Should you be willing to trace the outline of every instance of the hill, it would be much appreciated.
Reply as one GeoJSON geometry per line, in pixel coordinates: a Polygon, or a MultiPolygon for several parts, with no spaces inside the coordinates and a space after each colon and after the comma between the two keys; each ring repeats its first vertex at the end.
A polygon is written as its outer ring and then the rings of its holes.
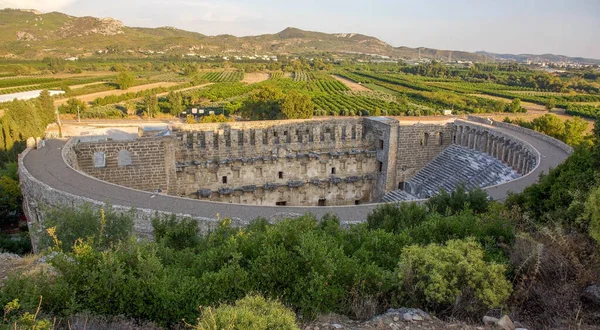
{"type": "Polygon", "coordinates": [[[112,18],[76,17],[57,12],[43,13],[33,10],[2,9],[0,15],[0,58],[37,59],[49,56],[60,57],[83,56],[88,57],[97,54],[120,56],[126,55],[143,57],[151,54],[182,55],[188,54],[205,55],[252,55],[256,53],[263,55],[301,54],[325,52],[375,54],[394,58],[415,59],[420,57],[441,60],[483,61],[493,58],[496,54],[442,50],[427,48],[394,47],[374,37],[353,33],[344,33],[330,34],[318,32],[306,31],[290,27],[278,33],[255,36],[237,37],[229,35],[207,36],[200,33],[186,31],[171,27],[149,28],[127,27],[121,22],[112,18]]]}

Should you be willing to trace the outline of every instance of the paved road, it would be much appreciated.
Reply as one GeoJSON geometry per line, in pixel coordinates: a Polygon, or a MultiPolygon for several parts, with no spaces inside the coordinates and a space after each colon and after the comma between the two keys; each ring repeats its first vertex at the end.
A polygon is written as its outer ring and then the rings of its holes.
{"type": "MultiPolygon", "coordinates": [[[[61,150],[65,142],[57,140],[49,140],[45,148],[30,151],[24,159],[24,166],[34,177],[55,189],[96,200],[109,202],[114,205],[129,207],[151,209],[167,212],[188,214],[196,217],[215,218],[218,213],[221,218],[226,217],[248,221],[259,217],[272,218],[279,218],[289,214],[303,214],[308,212],[320,217],[328,213],[335,214],[344,222],[353,222],[364,221],[369,213],[375,208],[376,204],[368,204],[356,206],[308,207],[287,207],[243,205],[209,202],[163,195],[158,195],[114,185],[91,178],[76,171],[66,165],[62,158],[61,150]]],[[[515,181],[489,189],[488,193],[495,199],[502,200],[509,191],[519,192],[527,186],[536,181],[540,173],[545,172],[559,164],[568,156],[566,152],[544,141],[531,136],[510,130],[494,127],[494,129],[520,138],[528,142],[541,153],[540,166],[531,174],[515,181]]]]}

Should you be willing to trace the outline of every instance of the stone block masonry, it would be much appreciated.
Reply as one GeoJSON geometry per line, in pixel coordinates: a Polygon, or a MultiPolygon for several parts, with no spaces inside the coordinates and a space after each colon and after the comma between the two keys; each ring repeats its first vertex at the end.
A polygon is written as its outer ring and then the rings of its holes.
{"type": "Polygon", "coordinates": [[[175,164],[173,157],[173,138],[152,138],[129,141],[85,142],[76,144],[73,148],[77,159],[76,164],[71,157],[72,166],[98,179],[136,189],[148,191],[163,191],[168,192],[172,187],[170,180],[175,178],[171,175],[175,172],[175,164]]]}

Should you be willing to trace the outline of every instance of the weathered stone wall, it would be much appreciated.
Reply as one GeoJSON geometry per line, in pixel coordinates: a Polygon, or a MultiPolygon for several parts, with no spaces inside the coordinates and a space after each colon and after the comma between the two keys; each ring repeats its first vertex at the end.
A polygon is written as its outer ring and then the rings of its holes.
{"type": "MultiPolygon", "coordinates": [[[[105,208],[106,206],[103,201],[98,201],[55,189],[40,181],[31,175],[23,163],[23,159],[31,149],[27,149],[18,157],[18,165],[20,186],[23,198],[23,210],[24,214],[27,219],[34,252],[38,251],[38,243],[43,229],[42,222],[46,217],[46,213],[52,207],[69,207],[80,208],[85,204],[90,206],[95,209],[105,208]]],[[[134,232],[141,237],[152,239],[153,235],[153,229],[150,221],[156,216],[170,215],[172,214],[155,210],[138,208],[136,210],[129,207],[117,205],[110,206],[118,213],[126,214],[132,214],[134,222],[134,232]]],[[[175,215],[178,219],[189,218],[196,220],[198,223],[198,228],[201,233],[207,233],[215,229],[218,225],[218,219],[199,217],[181,213],[175,215]]],[[[243,226],[248,223],[238,219],[234,219],[232,223],[235,226],[243,226]]]]}
{"type": "Polygon", "coordinates": [[[364,118],[344,118],[332,120],[296,120],[197,125],[179,125],[170,127],[177,141],[175,157],[177,164],[177,195],[214,201],[262,205],[292,205],[296,206],[339,205],[372,201],[372,193],[377,164],[375,157],[374,133],[367,130],[364,118]]]}
{"type": "MultiPolygon", "coordinates": [[[[149,191],[162,190],[172,195],[220,202],[265,205],[311,206],[359,204],[376,201],[388,191],[396,189],[398,183],[424,166],[450,143],[451,124],[433,125],[399,126],[398,120],[384,117],[348,118],[224,123],[200,125],[177,125],[170,127],[173,133],[167,137],[145,137],[132,141],[86,142],[76,144],[73,149],[77,160],[69,161],[73,167],[102,180],[132,188],[149,191]],[[105,153],[105,164],[94,164],[97,153],[105,153]],[[122,151],[129,155],[131,163],[123,164],[119,161],[122,151]],[[423,140],[426,134],[430,134],[428,141],[423,140]],[[444,144],[437,144],[440,137],[444,144]]],[[[75,158],[67,150],[67,159],[75,158]]]]}
{"type": "Polygon", "coordinates": [[[453,123],[443,124],[444,125],[428,124],[400,125],[397,142],[397,172],[395,178],[395,189],[402,189],[401,185],[412,177],[422,168],[446,148],[453,143],[453,123]]]}
{"type": "Polygon", "coordinates": [[[73,148],[77,161],[73,166],[90,175],[102,180],[132,188],[148,191],[162,190],[167,191],[171,188],[169,175],[175,172],[175,166],[172,155],[168,161],[167,153],[173,153],[172,145],[174,139],[170,137],[161,137],[127,141],[87,142],[77,143],[73,148]],[[105,158],[104,166],[95,163],[94,158],[98,156],[103,153],[105,158]],[[129,162],[124,163],[127,159],[129,162]]]}
{"type": "Polygon", "coordinates": [[[396,157],[398,152],[398,147],[396,142],[398,138],[398,130],[399,122],[395,119],[383,117],[372,117],[365,120],[365,130],[372,134],[375,140],[376,150],[376,172],[377,181],[373,193],[374,200],[379,200],[386,192],[394,189],[395,183],[395,175],[397,168],[397,161],[396,157]]]}
{"type": "Polygon", "coordinates": [[[282,121],[242,122],[193,125],[176,125],[171,128],[178,141],[176,160],[181,163],[188,163],[196,161],[211,160],[240,159],[266,155],[284,157],[290,153],[316,151],[345,151],[353,149],[360,149],[365,150],[373,147],[373,139],[364,135],[364,118],[344,118],[340,119],[287,120],[282,121]]]}

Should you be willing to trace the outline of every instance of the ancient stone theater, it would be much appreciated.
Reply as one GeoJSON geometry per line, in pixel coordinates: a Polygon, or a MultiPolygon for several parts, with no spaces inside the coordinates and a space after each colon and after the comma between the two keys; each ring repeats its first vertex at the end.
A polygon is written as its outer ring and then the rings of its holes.
{"type": "Polygon", "coordinates": [[[109,202],[118,210],[134,210],[136,231],[141,234],[151,234],[150,218],[159,212],[198,219],[202,230],[214,228],[218,218],[227,217],[240,226],[260,216],[271,220],[310,212],[318,217],[330,212],[346,223],[362,221],[379,203],[404,201],[421,202],[442,190],[450,191],[461,185],[470,188],[480,187],[486,190],[491,198],[501,200],[511,191],[519,192],[537,179],[538,175],[563,161],[573,150],[562,142],[530,130],[480,117],[454,118],[432,122],[417,122],[402,118],[378,117],[326,118],[326,119],[175,125],[163,130],[141,129],[137,139],[114,141],[104,137],[47,141],[46,146],[27,150],[20,157],[20,173],[26,215],[31,225],[43,221],[45,206],[90,204],[98,208],[109,202]]]}

